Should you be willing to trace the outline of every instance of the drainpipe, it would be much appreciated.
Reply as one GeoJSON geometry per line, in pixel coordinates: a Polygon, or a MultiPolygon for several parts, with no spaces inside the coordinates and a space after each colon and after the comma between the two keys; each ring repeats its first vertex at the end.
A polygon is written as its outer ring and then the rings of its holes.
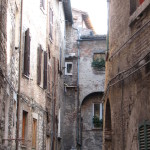
{"type": "Polygon", "coordinates": [[[20,149],[19,148],[19,140],[18,142],[19,136],[19,122],[20,116],[19,118],[20,106],[20,92],[21,78],[21,52],[22,38],[22,24],[23,10],[23,0],[21,0],[21,6],[20,21],[20,34],[19,49],[19,65],[18,80],[18,88],[17,103],[17,116],[16,131],[16,150],[20,149]]]}
{"type": "Polygon", "coordinates": [[[107,17],[107,42],[106,40],[107,48],[107,53],[109,50],[109,2],[110,4],[109,0],[107,0],[107,14],[108,12],[107,17]]]}
{"type": "Polygon", "coordinates": [[[78,37],[77,43],[78,51],[78,55],[77,70],[77,132],[76,130],[77,138],[77,145],[79,142],[79,115],[80,117],[79,112],[80,114],[79,105],[79,69],[80,55],[80,46],[79,48],[80,44],[80,41],[79,43],[80,37],[80,33],[79,29],[72,26],[73,29],[77,31],[78,37]]]}

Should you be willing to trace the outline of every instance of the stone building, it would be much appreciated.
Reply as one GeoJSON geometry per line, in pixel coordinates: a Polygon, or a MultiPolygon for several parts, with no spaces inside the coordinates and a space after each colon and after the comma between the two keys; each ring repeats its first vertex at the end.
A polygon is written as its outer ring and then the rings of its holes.
{"type": "Polygon", "coordinates": [[[65,63],[65,95],[64,104],[65,108],[64,115],[64,124],[62,127],[63,132],[62,139],[63,149],[68,150],[72,148],[80,149],[81,148],[85,150],[90,149],[99,150],[97,149],[102,149],[102,124],[103,106],[101,100],[104,91],[105,69],[104,69],[106,45],[106,36],[95,35],[94,32],[95,32],[89,17],[87,13],[76,9],[72,9],[73,17],[73,25],[66,24],[66,40],[65,63]],[[94,66],[94,62],[98,60],[102,60],[102,66],[94,66]],[[96,125],[93,122],[93,116],[97,117],[98,121],[96,125]]]}
{"type": "Polygon", "coordinates": [[[149,111],[150,105],[149,100],[150,94],[149,95],[150,86],[150,63],[149,65],[150,51],[150,0],[134,0],[121,1],[115,0],[108,2],[109,10],[109,34],[107,58],[106,69],[106,82],[104,100],[105,100],[104,107],[104,134],[103,138],[104,146],[104,150],[139,150],[143,149],[147,150],[150,149],[150,140],[149,138],[150,134],[149,130],[150,126],[149,122],[150,120],[150,115],[149,111]]]}
{"type": "Polygon", "coordinates": [[[26,150],[35,149],[42,150],[57,149],[61,149],[60,136],[61,108],[63,100],[64,85],[63,76],[64,72],[63,68],[64,64],[63,58],[63,54],[65,47],[65,21],[72,23],[72,17],[70,1],[69,0],[64,2],[53,0],[31,0],[33,1],[25,0],[7,0],[9,1],[1,0],[0,3],[0,43],[0,86],[1,90],[0,99],[0,149],[20,149],[26,150]]]}

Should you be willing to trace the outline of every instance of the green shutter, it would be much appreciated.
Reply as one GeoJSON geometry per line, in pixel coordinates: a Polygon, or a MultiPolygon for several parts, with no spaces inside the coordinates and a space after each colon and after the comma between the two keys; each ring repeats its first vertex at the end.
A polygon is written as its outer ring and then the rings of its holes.
{"type": "Polygon", "coordinates": [[[149,122],[145,122],[139,126],[139,136],[138,134],[139,138],[139,149],[142,150],[150,150],[150,123],[149,122]]]}

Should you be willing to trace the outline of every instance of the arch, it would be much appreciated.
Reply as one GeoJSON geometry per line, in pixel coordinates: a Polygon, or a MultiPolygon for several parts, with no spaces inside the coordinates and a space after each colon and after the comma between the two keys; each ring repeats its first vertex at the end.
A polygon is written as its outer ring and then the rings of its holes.
{"type": "Polygon", "coordinates": [[[105,119],[105,141],[110,141],[111,139],[111,109],[109,99],[107,99],[106,106],[105,119]]]}
{"type": "Polygon", "coordinates": [[[85,96],[83,100],[81,100],[81,107],[83,105],[86,100],[90,97],[97,95],[97,96],[102,97],[103,96],[103,92],[91,92],[93,93],[89,93],[89,94],[85,96]]]}

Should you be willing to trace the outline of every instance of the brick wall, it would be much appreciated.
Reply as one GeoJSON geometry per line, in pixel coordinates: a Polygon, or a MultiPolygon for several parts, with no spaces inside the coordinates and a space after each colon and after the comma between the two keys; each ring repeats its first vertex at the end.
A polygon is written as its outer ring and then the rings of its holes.
{"type": "MultiPolygon", "coordinates": [[[[149,95],[147,91],[149,88],[149,70],[145,71],[147,67],[143,66],[149,56],[143,57],[149,53],[150,42],[149,25],[150,14],[149,7],[146,0],[141,6],[139,6],[134,14],[130,16],[130,1],[124,1],[120,2],[116,1],[111,1],[110,4],[110,14],[109,12],[110,22],[109,26],[110,32],[110,43],[109,47],[110,49],[109,54],[109,58],[106,65],[106,87],[109,81],[112,81],[109,83],[114,85],[110,87],[105,98],[105,113],[107,116],[106,101],[108,99],[110,100],[111,114],[111,142],[107,140],[104,131],[104,149],[108,149],[108,145],[112,144],[110,149],[118,149],[127,150],[132,149],[137,150],[139,149],[138,134],[138,128],[140,124],[146,120],[150,120],[148,113],[149,104],[147,100],[149,99],[149,95]],[[141,9],[145,7],[144,5],[148,6],[139,16],[135,16],[140,13],[141,9]],[[115,83],[119,80],[125,77],[126,78],[116,84],[115,83]],[[122,74],[122,72],[118,77],[117,74],[126,70],[128,70],[122,74]],[[110,80],[114,77],[114,80],[110,80]],[[136,34],[132,36],[135,32],[136,34]],[[113,53],[118,52],[115,54],[113,53]],[[141,69],[138,68],[141,67],[141,69]]],[[[108,121],[104,121],[104,126],[108,121]]]]}

